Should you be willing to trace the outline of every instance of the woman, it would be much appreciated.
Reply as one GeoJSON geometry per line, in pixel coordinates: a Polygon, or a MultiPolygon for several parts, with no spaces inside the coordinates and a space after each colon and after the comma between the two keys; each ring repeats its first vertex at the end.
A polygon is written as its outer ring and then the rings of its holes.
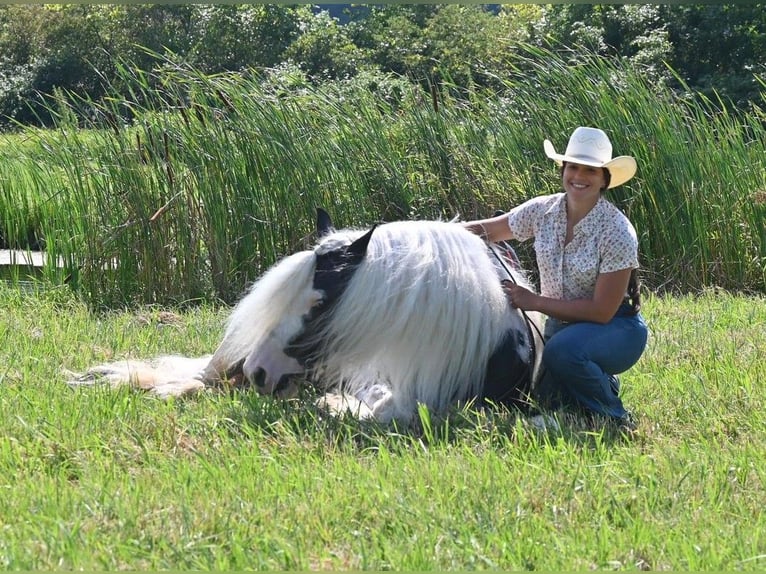
{"type": "Polygon", "coordinates": [[[636,173],[636,161],[630,156],[612,157],[612,145],[603,130],[579,126],[572,134],[564,154],[557,153],[549,140],[544,141],[544,152],[560,166],[564,192],[534,198],[499,216],[463,224],[490,242],[512,239],[522,241],[533,238],[540,278],[540,295],[509,282],[505,286],[512,306],[528,311],[538,311],[548,316],[544,332],[543,373],[534,397],[544,407],[574,406],[615,421],[623,429],[632,431],[635,427],[619,396],[620,383],[616,375],[632,367],[642,355],[647,343],[647,327],[640,313],[639,286],[636,278],[638,242],[635,230],[625,215],[604,197],[604,192],[628,181],[636,173]]]}

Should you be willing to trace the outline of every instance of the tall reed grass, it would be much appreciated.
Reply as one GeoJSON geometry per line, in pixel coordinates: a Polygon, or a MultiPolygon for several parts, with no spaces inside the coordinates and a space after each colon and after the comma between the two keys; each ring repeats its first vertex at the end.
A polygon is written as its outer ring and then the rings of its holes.
{"type": "Polygon", "coordinates": [[[526,47],[518,56],[518,74],[505,79],[505,91],[499,94],[471,93],[459,97],[442,85],[434,97],[398,79],[399,100],[380,97],[371,79],[289,89],[254,75],[209,76],[171,63],[152,76],[122,65],[121,84],[130,88],[130,97],[116,96],[96,103],[61,96],[56,103],[57,129],[24,133],[36,142],[34,149],[0,155],[0,212],[5,235],[19,235],[30,225],[44,238],[47,249],[65,262],[68,281],[95,308],[147,302],[181,304],[202,299],[233,302],[245,286],[282,255],[304,246],[312,231],[315,206],[329,208],[340,225],[367,225],[378,220],[485,216],[539,194],[559,191],[560,180],[554,164],[543,155],[542,140],[548,137],[561,150],[576,125],[596,125],[609,132],[616,153],[636,156],[639,166],[638,176],[609,196],[628,213],[638,230],[645,284],[656,290],[688,291],[714,285],[734,290],[763,292],[766,276],[764,112],[755,104],[751,112],[736,115],[713,103],[681,97],[626,64],[586,54],[559,54],[526,47]]]}

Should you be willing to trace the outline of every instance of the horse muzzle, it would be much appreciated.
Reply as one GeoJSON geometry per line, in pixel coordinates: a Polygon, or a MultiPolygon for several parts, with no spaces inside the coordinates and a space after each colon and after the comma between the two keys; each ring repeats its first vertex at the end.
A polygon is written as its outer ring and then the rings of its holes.
{"type": "Polygon", "coordinates": [[[244,377],[262,394],[273,394],[281,396],[290,395],[292,384],[291,380],[294,375],[302,374],[305,370],[296,359],[288,356],[280,349],[274,348],[270,349],[268,344],[250,353],[245,360],[242,368],[244,377]]]}

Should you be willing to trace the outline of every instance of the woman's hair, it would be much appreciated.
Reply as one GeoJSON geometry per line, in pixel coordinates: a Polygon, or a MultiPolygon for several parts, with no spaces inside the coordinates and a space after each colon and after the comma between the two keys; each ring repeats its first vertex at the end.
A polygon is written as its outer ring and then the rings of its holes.
{"type": "Polygon", "coordinates": [[[604,187],[602,188],[602,192],[608,189],[611,181],[611,174],[607,168],[602,168],[603,170],[605,181],[604,187]]]}
{"type": "Polygon", "coordinates": [[[640,293],[641,283],[638,274],[638,270],[635,268],[631,270],[627,291],[627,302],[630,304],[632,313],[637,314],[641,308],[640,293]]]}

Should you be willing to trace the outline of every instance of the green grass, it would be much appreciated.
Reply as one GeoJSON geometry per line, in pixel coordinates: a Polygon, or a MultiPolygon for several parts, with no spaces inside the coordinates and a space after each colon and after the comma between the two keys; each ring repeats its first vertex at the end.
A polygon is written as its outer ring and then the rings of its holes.
{"type": "Polygon", "coordinates": [[[61,369],[81,370],[103,360],[171,353],[198,355],[214,350],[228,309],[203,306],[168,317],[159,306],[94,315],[64,288],[26,293],[2,287],[0,291],[0,494],[0,567],[25,570],[294,569],[526,569],[555,570],[591,569],[762,570],[766,564],[766,475],[765,300],[709,291],[696,296],[647,298],[644,311],[652,334],[646,355],[623,379],[625,402],[639,416],[639,435],[631,441],[607,431],[587,431],[572,425],[559,433],[537,433],[509,413],[479,414],[461,410],[442,420],[424,415],[417,430],[390,429],[324,415],[304,399],[286,403],[244,392],[214,393],[168,402],[124,389],[66,387],[61,369]]]}
{"type": "Polygon", "coordinates": [[[172,62],[151,76],[123,66],[121,81],[133,94],[90,103],[62,97],[56,104],[57,129],[24,132],[0,141],[0,232],[8,243],[21,246],[31,234],[45,239],[46,247],[64,261],[68,284],[96,309],[145,304],[180,305],[199,300],[231,302],[273,262],[305,245],[312,232],[315,207],[328,208],[339,226],[367,226],[379,220],[488,217],[495,209],[508,209],[533,196],[560,191],[560,176],[541,148],[546,137],[562,150],[576,125],[597,125],[609,133],[616,153],[634,155],[640,165],[635,179],[608,194],[632,219],[639,236],[639,250],[645,283],[656,290],[677,293],[718,286],[747,293],[763,293],[766,282],[766,236],[762,232],[766,209],[766,156],[762,101],[738,114],[656,84],[638,68],[590,54],[580,54],[574,67],[568,55],[519,46],[516,72],[498,93],[457,92],[442,85],[436,110],[430,95],[398,78],[399,100],[382,98],[374,85],[392,78],[364,78],[290,90],[255,74],[210,77],[172,62]]]}

